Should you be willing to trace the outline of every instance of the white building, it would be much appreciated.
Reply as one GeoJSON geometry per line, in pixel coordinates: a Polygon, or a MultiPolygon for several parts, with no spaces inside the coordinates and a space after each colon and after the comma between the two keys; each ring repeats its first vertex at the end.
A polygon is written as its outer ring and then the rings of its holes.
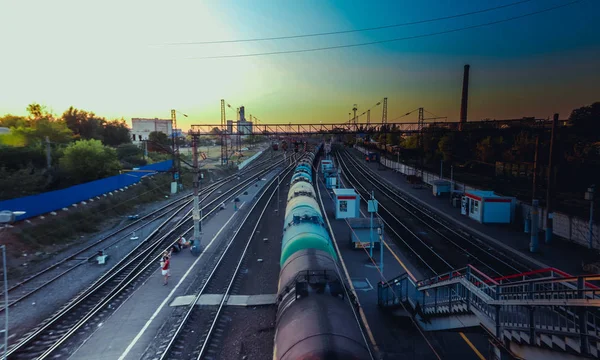
{"type": "Polygon", "coordinates": [[[171,119],[160,119],[132,118],[132,127],[131,131],[133,143],[137,144],[142,140],[147,140],[150,133],[155,131],[159,131],[164,133],[170,137],[172,132],[172,123],[171,119]]]}

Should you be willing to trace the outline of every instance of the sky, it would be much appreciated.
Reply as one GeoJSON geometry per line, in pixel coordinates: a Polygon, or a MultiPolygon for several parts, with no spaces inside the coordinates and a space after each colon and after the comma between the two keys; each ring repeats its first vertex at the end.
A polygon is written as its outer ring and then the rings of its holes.
{"type": "MultiPolygon", "coordinates": [[[[413,25],[334,35],[254,42],[211,44],[188,44],[193,42],[274,37],[360,29],[446,17],[518,2],[514,0],[419,0],[370,1],[336,0],[202,1],[106,0],[99,2],[76,0],[0,0],[0,114],[26,115],[27,104],[38,102],[59,116],[71,105],[109,119],[122,118],[170,118],[170,108],[188,114],[188,118],[178,117],[178,126],[187,129],[192,124],[215,124],[220,122],[220,99],[226,99],[228,119],[235,119],[235,108],[241,105],[262,123],[337,123],[347,121],[353,105],[357,104],[359,114],[371,108],[371,122],[381,121],[382,108],[374,104],[388,97],[388,122],[418,107],[453,121],[459,117],[463,66],[470,63],[469,120],[531,117],[546,118],[557,112],[566,119],[571,110],[600,100],[600,23],[596,18],[600,10],[600,0],[583,0],[552,11],[492,25],[437,35],[342,49],[261,56],[206,59],[202,57],[274,52],[353,44],[419,36],[492,22],[569,3],[574,0],[532,0],[489,12],[413,25]]],[[[416,112],[397,121],[417,121],[416,112]]]]}

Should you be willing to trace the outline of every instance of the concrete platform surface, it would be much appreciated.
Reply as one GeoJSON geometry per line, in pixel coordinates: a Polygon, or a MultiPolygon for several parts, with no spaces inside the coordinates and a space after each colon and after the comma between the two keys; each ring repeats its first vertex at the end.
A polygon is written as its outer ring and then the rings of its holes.
{"type": "MultiPolygon", "coordinates": [[[[226,301],[225,305],[232,306],[253,306],[272,305],[276,304],[277,294],[264,294],[262,295],[230,295],[226,301]]],[[[200,296],[196,305],[201,306],[212,306],[219,305],[223,298],[223,294],[205,294],[200,296]]],[[[196,296],[194,295],[178,296],[169,306],[188,306],[195,300],[196,296]]]]}
{"type": "MultiPolygon", "coordinates": [[[[171,275],[168,285],[163,286],[163,278],[157,264],[155,273],[142,284],[137,287],[126,301],[110,316],[99,327],[79,348],[74,351],[70,359],[100,360],[107,359],[140,359],[148,345],[152,343],[162,324],[174,308],[167,305],[179,296],[190,295],[186,293],[186,289],[198,277],[203,266],[216,252],[218,248],[224,246],[235,228],[240,224],[246,213],[251,207],[254,197],[261,191],[266,181],[260,181],[257,186],[252,182],[246,189],[249,195],[239,195],[238,211],[234,211],[233,203],[228,202],[225,209],[218,212],[202,224],[203,236],[201,240],[203,251],[198,257],[193,256],[190,252],[185,250],[179,253],[173,254],[171,261],[171,275]]],[[[270,180],[275,175],[274,170],[264,178],[270,180]]]]}

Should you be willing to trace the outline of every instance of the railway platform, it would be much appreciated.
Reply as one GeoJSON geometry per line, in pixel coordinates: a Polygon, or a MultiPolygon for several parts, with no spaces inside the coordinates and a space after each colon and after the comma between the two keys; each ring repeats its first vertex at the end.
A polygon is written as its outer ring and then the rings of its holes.
{"type": "Polygon", "coordinates": [[[276,171],[272,171],[257,182],[254,182],[239,195],[236,210],[233,202],[227,202],[225,208],[220,210],[202,223],[202,237],[201,241],[203,252],[198,256],[193,256],[187,248],[171,256],[171,276],[167,285],[163,287],[163,279],[157,262],[154,273],[145,282],[137,286],[133,292],[127,295],[128,299],[111,315],[98,325],[96,331],[78,348],[73,350],[70,360],[81,359],[97,360],[112,359],[143,359],[150,346],[156,343],[156,339],[165,323],[173,316],[177,316],[177,304],[173,301],[181,296],[192,295],[189,291],[200,279],[201,275],[210,270],[211,262],[225,245],[243,219],[257,195],[266,183],[276,175],[276,171]]]}
{"type": "Polygon", "coordinates": [[[454,223],[475,237],[490,243],[490,247],[496,247],[514,255],[532,264],[541,269],[546,268],[556,268],[573,275],[577,275],[583,273],[582,263],[597,261],[598,257],[596,251],[591,251],[579,245],[562,240],[555,236],[551,244],[544,244],[544,233],[540,231],[539,240],[539,250],[536,254],[529,251],[530,235],[523,232],[523,229],[516,229],[514,225],[481,224],[460,213],[460,208],[454,208],[447,197],[434,197],[429,187],[416,188],[407,182],[404,175],[393,170],[376,163],[366,163],[358,151],[351,149],[350,151],[361,164],[370,169],[378,178],[383,179],[391,186],[395,187],[418,203],[434,211],[438,214],[454,223]]]}
{"type": "MultiPolygon", "coordinates": [[[[375,343],[376,351],[381,355],[381,359],[410,358],[429,359],[446,358],[481,359],[473,349],[477,349],[480,355],[487,351],[487,340],[481,335],[471,336],[466,340],[465,334],[451,333],[421,334],[409,316],[392,316],[378,306],[377,284],[384,279],[390,279],[404,272],[417,280],[425,277],[404,256],[401,251],[384,232],[383,273],[379,267],[380,250],[375,248],[371,259],[368,249],[354,249],[350,244],[351,228],[345,219],[336,220],[332,190],[327,189],[319,176],[318,191],[332,234],[332,238],[341,256],[342,271],[349,278],[360,303],[360,311],[356,314],[361,317],[362,322],[367,324],[365,331],[368,341],[375,343]]],[[[363,210],[363,217],[367,213],[363,210]]]]}

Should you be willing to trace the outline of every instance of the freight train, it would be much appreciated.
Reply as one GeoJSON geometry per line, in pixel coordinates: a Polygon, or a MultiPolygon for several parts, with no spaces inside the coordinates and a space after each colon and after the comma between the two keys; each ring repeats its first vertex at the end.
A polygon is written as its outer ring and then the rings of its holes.
{"type": "Polygon", "coordinates": [[[316,192],[313,186],[317,176],[313,171],[316,156],[323,146],[319,144],[313,152],[306,152],[299,161],[292,175],[285,213],[277,300],[278,306],[273,360],[340,359],[350,359],[357,360],[370,359],[370,353],[352,309],[353,303],[348,299],[344,281],[339,271],[336,254],[317,201],[316,192]]]}

